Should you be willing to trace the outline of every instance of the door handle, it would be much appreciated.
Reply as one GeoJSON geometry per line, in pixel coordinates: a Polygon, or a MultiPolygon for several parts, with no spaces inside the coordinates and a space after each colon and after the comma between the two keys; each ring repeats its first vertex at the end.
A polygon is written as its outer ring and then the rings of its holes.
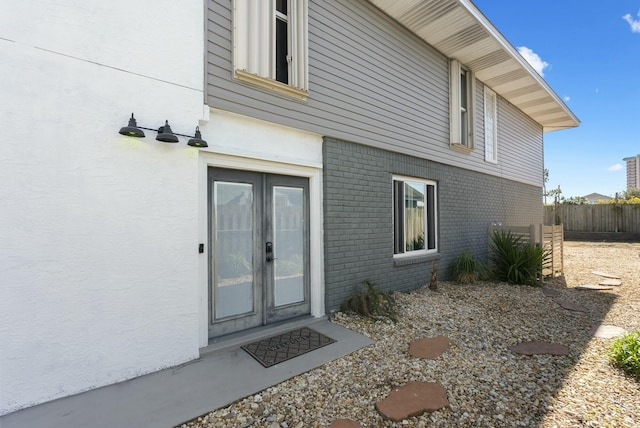
{"type": "Polygon", "coordinates": [[[266,256],[266,261],[269,262],[276,260],[275,256],[274,258],[273,255],[273,246],[272,242],[266,242],[265,248],[266,256]]]}

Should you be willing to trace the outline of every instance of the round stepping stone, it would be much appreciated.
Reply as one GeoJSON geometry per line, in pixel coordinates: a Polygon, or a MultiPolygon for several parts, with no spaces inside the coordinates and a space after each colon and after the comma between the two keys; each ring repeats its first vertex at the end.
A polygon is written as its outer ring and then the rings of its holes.
{"type": "Polygon", "coordinates": [[[570,354],[568,348],[563,345],[555,343],[540,341],[532,341],[530,342],[525,342],[508,347],[512,352],[523,355],[540,355],[545,354],[563,356],[570,354]]]}
{"type": "Polygon", "coordinates": [[[442,335],[437,337],[420,339],[412,342],[409,348],[409,354],[415,357],[434,360],[439,357],[451,347],[454,343],[448,338],[442,335]]]}
{"type": "Polygon", "coordinates": [[[601,276],[607,278],[617,279],[621,279],[620,276],[604,272],[598,271],[593,271],[592,274],[599,276],[601,276]]]}
{"type": "Polygon", "coordinates": [[[576,286],[575,289],[582,290],[594,290],[599,291],[608,290],[612,290],[613,288],[612,286],[596,285],[579,285],[581,286],[576,286]]]}
{"type": "Polygon", "coordinates": [[[555,302],[565,309],[578,312],[588,312],[588,309],[574,302],[569,301],[556,298],[555,302]]]}
{"type": "Polygon", "coordinates": [[[542,288],[542,292],[545,296],[552,297],[558,297],[562,294],[558,291],[553,289],[545,288],[543,290],[542,288]]]}
{"type": "Polygon", "coordinates": [[[425,382],[409,382],[404,386],[391,392],[388,397],[376,403],[376,408],[382,416],[393,421],[398,422],[410,417],[419,415],[427,411],[434,411],[449,405],[446,392],[443,386],[439,383],[425,382]]]}
{"type": "Polygon", "coordinates": [[[600,338],[607,338],[605,339],[613,338],[625,335],[627,332],[626,330],[620,327],[609,325],[597,325],[592,328],[591,333],[594,336],[600,338]]]}
{"type": "Polygon", "coordinates": [[[622,285],[622,281],[620,279],[616,279],[608,278],[599,282],[599,285],[606,286],[618,286],[622,285]]]}
{"type": "Polygon", "coordinates": [[[331,428],[362,428],[360,424],[352,420],[348,419],[338,419],[331,423],[332,424],[328,427],[331,428]]]}

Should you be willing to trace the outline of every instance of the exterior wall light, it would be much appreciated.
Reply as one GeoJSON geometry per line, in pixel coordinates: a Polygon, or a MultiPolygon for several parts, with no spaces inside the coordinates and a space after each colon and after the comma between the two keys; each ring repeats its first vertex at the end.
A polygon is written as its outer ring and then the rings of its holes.
{"type": "MultiPolygon", "coordinates": [[[[190,138],[187,143],[189,146],[201,148],[202,147],[208,147],[207,141],[203,140],[198,125],[196,128],[194,136],[186,135],[173,132],[167,120],[166,120],[164,125],[158,128],[156,140],[169,143],[176,143],[179,141],[177,135],[190,138]]],[[[139,138],[145,137],[143,130],[157,131],[155,130],[157,129],[140,126],[138,126],[133,112],[127,126],[120,128],[119,134],[139,138]]]]}

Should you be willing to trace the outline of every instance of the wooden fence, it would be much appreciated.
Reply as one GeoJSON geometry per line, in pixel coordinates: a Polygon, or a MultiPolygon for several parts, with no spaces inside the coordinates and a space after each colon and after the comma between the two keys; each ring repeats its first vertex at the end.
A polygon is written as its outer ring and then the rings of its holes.
{"type": "Polygon", "coordinates": [[[549,253],[543,262],[542,271],[542,277],[551,276],[556,277],[562,275],[563,269],[563,245],[564,237],[562,225],[550,226],[532,224],[528,226],[515,226],[493,225],[489,225],[489,237],[490,243],[494,233],[502,231],[510,231],[513,236],[520,237],[523,242],[538,245],[545,249],[549,253]]]}
{"type": "Polygon", "coordinates": [[[640,233],[640,205],[636,204],[619,205],[609,204],[585,205],[567,205],[561,204],[557,206],[544,206],[544,224],[563,224],[566,231],[583,232],[611,232],[640,233]]]}

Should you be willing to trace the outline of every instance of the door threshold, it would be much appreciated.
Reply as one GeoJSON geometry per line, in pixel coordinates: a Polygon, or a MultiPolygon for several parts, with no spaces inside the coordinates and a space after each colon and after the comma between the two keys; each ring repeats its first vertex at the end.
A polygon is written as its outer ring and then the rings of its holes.
{"type": "Polygon", "coordinates": [[[316,323],[326,321],[327,319],[326,315],[321,317],[314,317],[309,315],[299,317],[264,326],[257,327],[234,333],[210,339],[207,346],[200,349],[200,357],[208,354],[242,346],[244,344],[253,342],[268,337],[281,334],[287,331],[303,327],[308,327],[316,323]]]}

